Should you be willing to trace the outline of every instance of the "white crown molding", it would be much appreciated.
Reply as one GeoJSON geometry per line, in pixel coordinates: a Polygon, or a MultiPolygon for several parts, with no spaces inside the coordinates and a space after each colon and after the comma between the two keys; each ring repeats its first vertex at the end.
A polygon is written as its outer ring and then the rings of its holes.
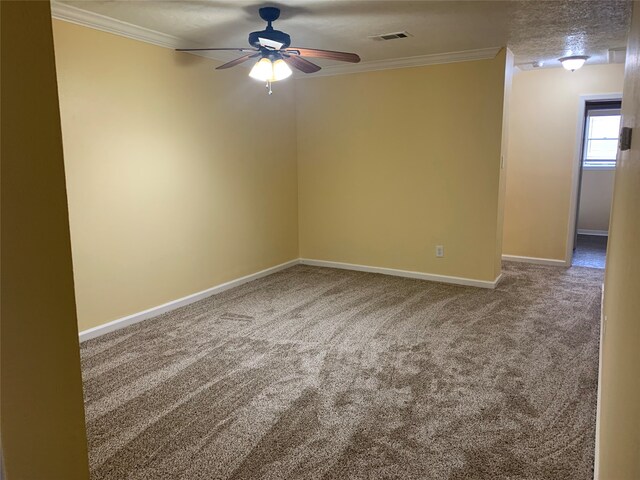
{"type": "MultiPolygon", "coordinates": [[[[183,48],[196,48],[201,46],[186,41],[177,37],[126,22],[56,1],[57,0],[51,0],[51,7],[52,17],[56,19],[117,35],[170,49],[183,48]]],[[[217,58],[209,52],[194,52],[194,54],[217,60],[225,61],[221,58],[217,58]]]]}
{"type": "MultiPolygon", "coordinates": [[[[200,46],[176,37],[119,20],[57,1],[51,0],[52,17],[61,20],[110,33],[170,49],[196,47],[200,46]]],[[[407,57],[401,58],[324,67],[320,72],[307,76],[300,76],[296,78],[308,78],[382,70],[423,66],[428,65],[491,59],[495,57],[502,47],[492,47],[483,49],[407,57]]],[[[208,52],[197,52],[196,54],[224,62],[224,58],[217,57],[208,52]]]]}
{"type": "Polygon", "coordinates": [[[111,33],[163,47],[175,49],[184,44],[179,38],[132,24],[96,13],[85,10],[66,4],[51,0],[51,7],[52,17],[57,19],[111,33]]]}
{"type": "Polygon", "coordinates": [[[357,73],[393,69],[417,67],[429,65],[494,59],[502,47],[490,47],[490,48],[416,56],[365,62],[354,64],[348,64],[323,67],[321,71],[302,78],[311,78],[319,76],[326,76],[357,73]]]}

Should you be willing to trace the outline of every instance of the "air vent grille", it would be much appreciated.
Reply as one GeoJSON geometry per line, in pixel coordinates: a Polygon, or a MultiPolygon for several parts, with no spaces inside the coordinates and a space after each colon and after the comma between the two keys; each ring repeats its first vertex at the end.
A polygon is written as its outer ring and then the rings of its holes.
{"type": "Polygon", "coordinates": [[[608,59],[609,63],[625,63],[626,53],[626,47],[621,47],[619,48],[613,48],[608,50],[608,59]]]}
{"type": "Polygon", "coordinates": [[[367,37],[376,41],[384,41],[398,39],[411,37],[412,35],[406,31],[396,32],[375,35],[367,37]]]}

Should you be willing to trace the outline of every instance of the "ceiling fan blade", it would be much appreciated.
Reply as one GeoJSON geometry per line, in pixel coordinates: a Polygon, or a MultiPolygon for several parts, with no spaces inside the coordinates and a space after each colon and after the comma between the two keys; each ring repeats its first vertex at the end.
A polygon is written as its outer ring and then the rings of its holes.
{"type": "Polygon", "coordinates": [[[256,57],[260,55],[259,53],[255,53],[251,54],[248,54],[231,61],[217,67],[215,68],[218,69],[227,69],[242,63],[252,58],[256,57]]]}
{"type": "Polygon", "coordinates": [[[319,71],[321,67],[299,56],[295,55],[290,56],[288,55],[283,55],[284,61],[288,64],[304,73],[313,73],[319,71]]]}
{"type": "Polygon", "coordinates": [[[360,58],[357,54],[353,53],[341,52],[325,50],[292,47],[282,50],[286,53],[306,57],[313,57],[355,63],[360,62],[360,58]]]}
{"type": "Polygon", "coordinates": [[[176,49],[176,51],[184,52],[201,51],[229,51],[250,52],[254,52],[258,50],[254,48],[184,48],[180,49],[176,49]]]}

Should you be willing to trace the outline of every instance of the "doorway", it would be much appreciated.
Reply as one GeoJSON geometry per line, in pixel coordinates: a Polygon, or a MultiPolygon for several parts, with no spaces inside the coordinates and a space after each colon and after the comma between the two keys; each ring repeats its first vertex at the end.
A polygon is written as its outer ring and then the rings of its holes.
{"type": "Polygon", "coordinates": [[[572,266],[599,268],[605,268],[606,252],[608,238],[609,220],[613,191],[621,113],[621,98],[601,98],[597,99],[584,100],[584,113],[582,117],[582,139],[580,146],[579,174],[573,244],[572,266]]]}

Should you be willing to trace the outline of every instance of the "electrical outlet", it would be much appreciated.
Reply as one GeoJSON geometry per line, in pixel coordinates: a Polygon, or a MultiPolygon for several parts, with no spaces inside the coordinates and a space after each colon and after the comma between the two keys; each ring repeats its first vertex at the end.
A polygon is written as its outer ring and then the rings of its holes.
{"type": "Polygon", "coordinates": [[[444,247],[441,245],[437,245],[436,248],[436,257],[444,257],[444,247]]]}

